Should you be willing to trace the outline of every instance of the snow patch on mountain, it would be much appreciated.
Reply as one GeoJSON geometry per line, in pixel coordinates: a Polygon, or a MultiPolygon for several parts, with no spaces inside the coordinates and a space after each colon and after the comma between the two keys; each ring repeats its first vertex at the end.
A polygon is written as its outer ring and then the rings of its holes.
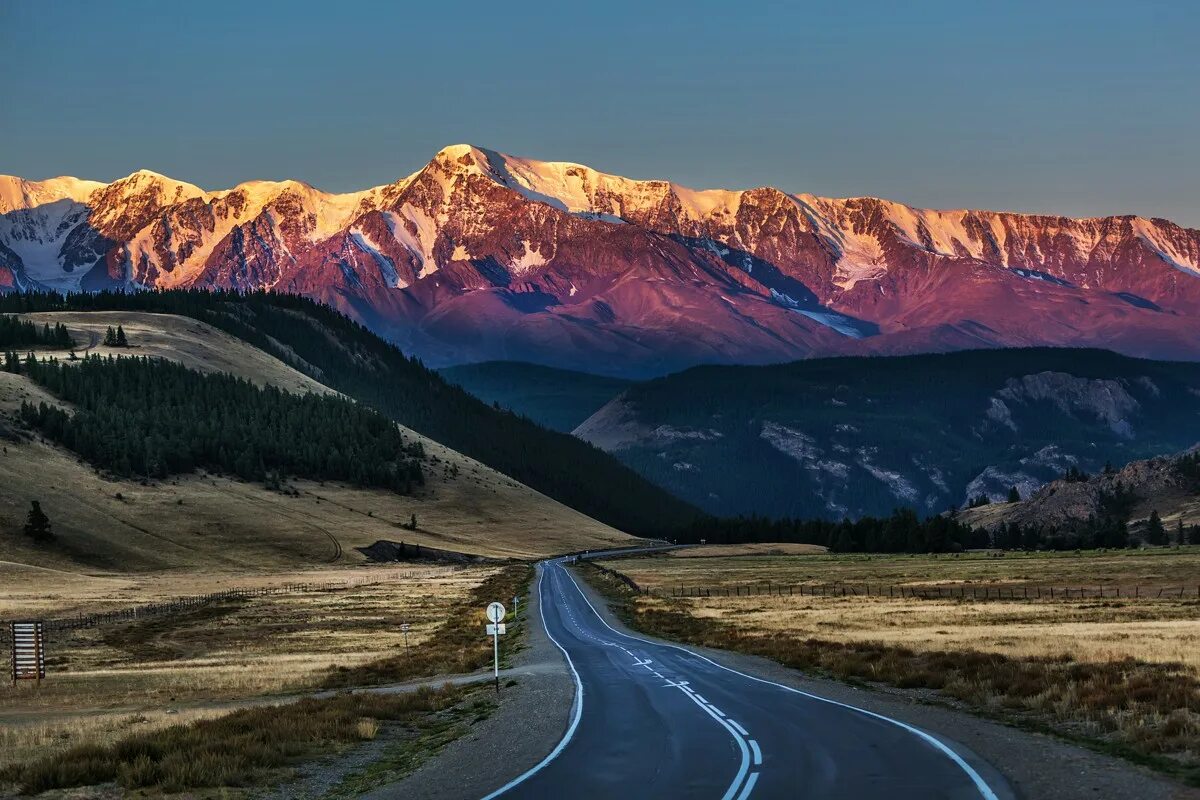
{"type": "Polygon", "coordinates": [[[869,334],[870,330],[857,320],[821,306],[809,307],[786,294],[770,288],[770,296],[777,304],[795,311],[850,338],[860,339],[869,334]]]}
{"type": "Polygon", "coordinates": [[[539,249],[531,247],[529,242],[522,242],[524,250],[523,254],[513,261],[509,268],[518,275],[546,264],[547,260],[542,254],[539,249]]]}
{"type": "Polygon", "coordinates": [[[423,278],[437,271],[438,267],[433,252],[438,233],[437,224],[423,210],[406,203],[394,212],[383,212],[383,217],[396,241],[408,251],[417,264],[417,277],[423,278]]]}
{"type": "Polygon", "coordinates": [[[1177,269],[1194,276],[1200,276],[1200,253],[1193,247],[1186,250],[1180,246],[1161,229],[1157,221],[1140,218],[1135,218],[1132,223],[1135,234],[1162,259],[1177,269]]]}
{"type": "Polygon", "coordinates": [[[385,282],[390,286],[396,288],[405,288],[409,285],[401,279],[392,260],[385,255],[378,244],[371,240],[368,234],[358,228],[351,228],[350,233],[350,238],[360,249],[375,261],[385,282]]]}
{"type": "Polygon", "coordinates": [[[62,249],[72,231],[79,225],[86,222],[89,212],[89,208],[67,197],[0,214],[0,242],[20,259],[20,266],[27,277],[47,287],[61,291],[72,291],[77,289],[85,270],[63,270],[62,249]]]}

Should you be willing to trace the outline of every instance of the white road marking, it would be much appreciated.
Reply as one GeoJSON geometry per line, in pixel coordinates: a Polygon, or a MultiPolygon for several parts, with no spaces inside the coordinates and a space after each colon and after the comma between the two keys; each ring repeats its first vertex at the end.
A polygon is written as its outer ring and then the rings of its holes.
{"type": "Polygon", "coordinates": [[[602,624],[617,635],[648,644],[679,650],[709,663],[718,668],[756,682],[768,685],[815,700],[850,710],[897,726],[913,734],[944,754],[960,768],[972,782],[984,800],[999,800],[998,796],[976,770],[951,748],[932,735],[901,721],[855,706],[754,676],[723,665],[709,658],[681,646],[663,642],[657,642],[616,630],[600,615],[569,572],[563,569],[567,576],[586,603],[602,624]]]}
{"type": "Polygon", "coordinates": [[[721,800],[732,800],[736,796],[740,799],[747,797],[749,793],[743,792],[740,796],[736,794],[746,777],[749,770],[750,754],[746,742],[727,722],[716,708],[700,702],[694,692],[685,685],[678,687],[702,709],[727,730],[738,745],[742,756],[740,767],[734,779],[723,796],[721,800]]]}
{"type": "Polygon", "coordinates": [[[759,773],[755,772],[750,774],[741,793],[738,797],[738,800],[746,800],[750,795],[757,781],[759,773]]]}
{"type": "Polygon", "coordinates": [[[729,722],[738,732],[744,736],[749,736],[748,732],[738,723],[730,718],[729,722]]]}
{"type": "Polygon", "coordinates": [[[491,800],[503,794],[539,772],[554,760],[562,752],[573,737],[579,724],[583,708],[583,685],[570,656],[566,650],[549,631],[544,611],[544,598],[543,583],[547,571],[544,567],[542,574],[539,578],[539,612],[545,632],[550,639],[563,654],[574,678],[575,688],[574,708],[570,724],[563,737],[552,751],[539,763],[521,775],[515,778],[500,788],[485,796],[482,800],[491,800]]]}
{"type": "Polygon", "coordinates": [[[762,764],[762,755],[761,750],[756,740],[749,738],[748,743],[752,752],[754,766],[758,766],[762,764]]]}

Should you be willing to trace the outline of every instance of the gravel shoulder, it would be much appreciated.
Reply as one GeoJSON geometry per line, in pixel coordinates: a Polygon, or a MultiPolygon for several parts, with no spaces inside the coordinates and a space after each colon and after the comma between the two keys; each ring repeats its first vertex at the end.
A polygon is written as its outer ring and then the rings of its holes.
{"type": "MultiPolygon", "coordinates": [[[[764,658],[688,645],[687,649],[703,655],[724,666],[832,700],[903,721],[971,752],[1000,772],[1018,798],[1068,800],[1135,798],[1142,800],[1200,800],[1200,790],[1178,784],[1150,770],[1049,736],[1019,729],[956,710],[923,702],[917,694],[857,687],[836,681],[815,678],[764,658]]],[[[617,618],[597,591],[577,575],[577,582],[601,616],[616,629],[653,641],[676,643],[632,631],[617,618]]]]}
{"type": "Polygon", "coordinates": [[[470,734],[453,741],[403,780],[380,788],[364,796],[371,799],[401,798],[415,800],[477,800],[533,767],[555,747],[566,731],[574,697],[574,686],[561,653],[547,637],[540,615],[539,582],[532,581],[527,607],[525,648],[513,657],[502,686],[499,707],[486,719],[473,726],[470,734]],[[516,680],[516,686],[504,686],[505,680],[516,680]]]}

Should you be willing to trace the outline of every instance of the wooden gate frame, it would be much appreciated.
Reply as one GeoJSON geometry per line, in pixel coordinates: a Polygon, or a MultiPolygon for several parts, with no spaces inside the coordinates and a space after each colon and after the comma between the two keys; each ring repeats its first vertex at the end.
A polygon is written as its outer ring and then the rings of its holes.
{"type": "Polygon", "coordinates": [[[11,652],[11,679],[14,687],[18,680],[36,680],[39,684],[45,677],[45,630],[43,622],[38,620],[23,620],[10,622],[11,652]],[[18,670],[18,655],[26,656],[26,651],[18,649],[18,627],[27,629],[21,631],[21,636],[26,637],[32,632],[33,662],[34,668],[32,672],[18,670]]]}

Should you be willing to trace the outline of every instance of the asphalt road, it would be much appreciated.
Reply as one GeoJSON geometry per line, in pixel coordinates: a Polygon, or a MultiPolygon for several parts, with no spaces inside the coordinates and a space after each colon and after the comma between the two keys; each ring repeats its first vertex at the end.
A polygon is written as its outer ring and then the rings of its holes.
{"type": "Polygon", "coordinates": [[[728,800],[779,798],[998,799],[1014,796],[996,771],[964,748],[894,719],[735,671],[687,649],[620,632],[607,623],[560,561],[544,562],[539,573],[540,612],[548,635],[565,656],[577,685],[571,721],[562,741],[542,762],[485,798],[710,798],[728,800]]]}

